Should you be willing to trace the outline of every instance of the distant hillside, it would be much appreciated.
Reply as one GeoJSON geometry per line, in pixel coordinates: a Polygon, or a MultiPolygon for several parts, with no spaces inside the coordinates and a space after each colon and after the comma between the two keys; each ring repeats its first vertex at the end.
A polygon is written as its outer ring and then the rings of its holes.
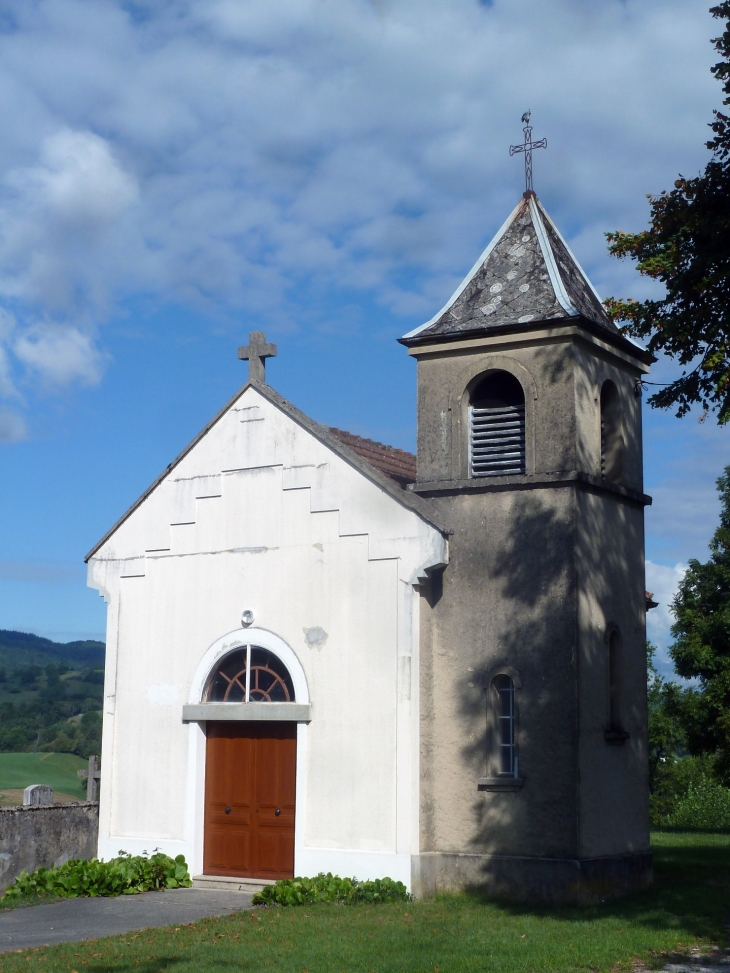
{"type": "Polygon", "coordinates": [[[0,629],[0,665],[12,668],[30,665],[45,665],[49,663],[63,663],[74,668],[85,666],[96,669],[103,667],[105,655],[105,643],[97,641],[77,641],[66,643],[60,643],[28,633],[0,629]]]}

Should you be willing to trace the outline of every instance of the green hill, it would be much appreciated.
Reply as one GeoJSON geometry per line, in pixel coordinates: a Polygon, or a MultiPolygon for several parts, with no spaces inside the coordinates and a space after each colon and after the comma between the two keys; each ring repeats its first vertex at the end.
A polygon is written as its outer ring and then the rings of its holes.
{"type": "Polygon", "coordinates": [[[13,668],[30,665],[45,665],[49,663],[62,663],[73,668],[87,667],[100,668],[104,666],[105,643],[97,641],[77,641],[66,643],[59,643],[33,634],[0,629],[0,666],[13,668]]]}
{"type": "Polygon", "coordinates": [[[77,770],[88,766],[88,761],[69,753],[39,753],[0,753],[0,791],[13,790],[21,790],[31,784],[45,784],[53,788],[55,792],[70,796],[77,800],[86,800],[86,782],[77,776],[77,770]]]}
{"type": "Polygon", "coordinates": [[[90,641],[61,644],[27,633],[0,630],[0,752],[31,753],[52,751],[61,754],[75,754],[81,758],[100,753],[105,647],[103,643],[90,641]]]}

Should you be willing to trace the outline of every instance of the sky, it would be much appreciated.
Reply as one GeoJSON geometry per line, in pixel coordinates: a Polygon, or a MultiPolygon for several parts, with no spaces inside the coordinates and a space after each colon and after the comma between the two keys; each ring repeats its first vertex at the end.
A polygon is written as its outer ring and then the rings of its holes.
{"type": "MultiPolygon", "coordinates": [[[[235,355],[250,330],[264,330],[280,351],[266,369],[270,384],[314,419],[411,450],[415,443],[415,366],[395,339],[438,311],[512,209],[523,188],[522,159],[509,157],[509,144],[522,141],[520,115],[531,108],[535,138],[547,137],[548,148],[535,153],[535,188],[601,295],[644,297],[653,292],[631,265],[608,258],[604,232],[647,225],[648,196],[705,167],[710,113],[721,104],[721,89],[708,70],[717,58],[709,41],[720,29],[701,0],[238,0],[0,0],[0,526],[0,626],[60,639],[104,637],[105,608],[97,593],[86,589],[83,557],[93,544],[246,379],[246,367],[235,355]]],[[[647,514],[647,585],[661,605],[649,615],[649,630],[665,661],[671,620],[667,607],[689,557],[704,558],[719,513],[714,482],[728,460],[727,432],[695,415],[681,419],[645,408],[645,488],[655,499],[647,514]]],[[[675,371],[671,362],[658,362],[651,380],[666,381],[675,371]]]]}

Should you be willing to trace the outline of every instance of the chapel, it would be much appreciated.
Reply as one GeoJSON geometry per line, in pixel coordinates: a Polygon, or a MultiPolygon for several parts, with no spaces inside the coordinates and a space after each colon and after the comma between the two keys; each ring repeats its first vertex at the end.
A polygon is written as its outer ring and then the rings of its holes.
{"type": "Polygon", "coordinates": [[[280,878],[329,872],[365,879],[390,876],[418,895],[468,887],[525,900],[589,902],[644,887],[652,880],[649,846],[643,513],[641,383],[650,355],[620,334],[539,199],[528,190],[443,310],[400,340],[417,364],[417,456],[314,422],[267,385],[264,365],[277,349],[255,331],[238,356],[249,361],[249,379],[99,542],[87,557],[89,582],[107,601],[107,646],[98,851],[101,858],[159,848],[172,855],[184,854],[197,885],[251,888],[280,878]]]}

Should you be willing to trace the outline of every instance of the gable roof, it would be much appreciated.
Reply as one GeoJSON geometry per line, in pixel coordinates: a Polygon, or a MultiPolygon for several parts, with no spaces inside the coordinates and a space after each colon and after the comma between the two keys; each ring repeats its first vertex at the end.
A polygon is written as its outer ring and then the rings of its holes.
{"type": "Polygon", "coordinates": [[[415,482],[417,475],[417,461],[415,455],[400,449],[344,431],[334,427],[329,428],[330,433],[374,467],[384,473],[404,488],[409,484],[415,482]]]}
{"type": "Polygon", "coordinates": [[[445,307],[428,322],[399,339],[401,343],[410,346],[433,340],[454,340],[468,335],[493,333],[512,329],[526,330],[534,323],[569,321],[580,322],[610,341],[630,350],[634,357],[642,357],[643,351],[623,337],[606,313],[598,295],[535,194],[528,191],[522,198],[445,307]]]}
{"type": "Polygon", "coordinates": [[[415,457],[404,451],[321,425],[307,416],[267,385],[250,380],[238,390],[216,415],[179,454],[94,546],[84,558],[87,563],[115,532],[167,477],[230,409],[248,388],[253,388],[261,395],[366,477],[381,488],[400,504],[410,509],[445,536],[452,533],[442,520],[434,506],[427,500],[404,489],[407,482],[401,483],[398,470],[408,463],[398,457],[390,457],[390,453],[412,458],[415,480],[415,457]]]}

